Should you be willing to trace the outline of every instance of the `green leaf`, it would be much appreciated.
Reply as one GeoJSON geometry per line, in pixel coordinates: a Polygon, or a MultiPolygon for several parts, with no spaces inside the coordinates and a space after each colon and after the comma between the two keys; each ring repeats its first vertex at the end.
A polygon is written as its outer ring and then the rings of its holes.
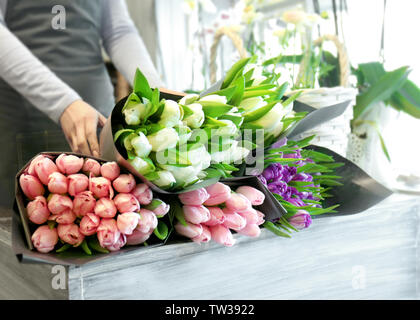
{"type": "Polygon", "coordinates": [[[227,126],[227,123],[220,121],[217,119],[207,116],[205,118],[204,126],[217,127],[223,127],[227,126]]]}
{"type": "Polygon", "coordinates": [[[248,112],[243,115],[244,119],[244,123],[246,123],[254,121],[259,119],[269,112],[277,103],[278,102],[273,102],[268,104],[253,111],[248,112]]]}
{"type": "Polygon", "coordinates": [[[394,93],[391,98],[390,102],[392,106],[396,109],[404,112],[420,120],[420,89],[414,83],[409,80],[407,80],[400,89],[399,91],[394,93]]]}
{"type": "Polygon", "coordinates": [[[108,252],[110,251],[105,248],[101,247],[99,242],[97,238],[95,237],[91,238],[89,238],[88,241],[89,246],[96,251],[102,253],[110,253],[108,252]]]}
{"type": "Polygon", "coordinates": [[[176,218],[182,225],[187,226],[189,226],[188,225],[185,219],[183,211],[178,201],[177,200],[170,204],[173,206],[174,206],[174,214],[176,218]]]}
{"type": "Polygon", "coordinates": [[[244,92],[243,97],[243,99],[246,99],[254,97],[265,96],[267,95],[270,96],[276,95],[276,91],[270,90],[250,90],[252,91],[248,91],[244,92]]]}
{"type": "Polygon", "coordinates": [[[339,204],[326,208],[317,208],[310,211],[310,216],[319,215],[331,212],[338,212],[332,209],[339,207],[339,204]]]}
{"type": "Polygon", "coordinates": [[[82,244],[81,242],[81,247],[84,252],[89,255],[92,255],[92,253],[86,241],[87,240],[83,240],[82,244]]]}
{"type": "Polygon", "coordinates": [[[48,219],[47,224],[50,229],[54,229],[56,227],[57,223],[55,221],[49,220],[48,219]]]}
{"type": "Polygon", "coordinates": [[[143,73],[137,67],[134,80],[133,89],[134,93],[138,95],[140,97],[144,97],[148,99],[148,100],[152,100],[152,89],[151,89],[147,80],[143,73]]]}
{"type": "Polygon", "coordinates": [[[215,92],[212,92],[204,96],[213,95],[225,96],[228,102],[231,99],[235,92],[237,88],[235,87],[237,86],[232,86],[215,92]]]}
{"type": "Polygon", "coordinates": [[[136,105],[142,103],[141,99],[133,92],[128,97],[121,111],[122,112],[128,107],[134,105],[136,105]]]}
{"type": "Polygon", "coordinates": [[[277,101],[281,100],[281,99],[284,95],[287,89],[289,84],[286,82],[285,82],[276,90],[274,95],[273,95],[269,98],[268,102],[277,101]]]}
{"type": "Polygon", "coordinates": [[[246,92],[253,91],[269,90],[277,87],[273,84],[261,84],[259,85],[248,87],[245,90],[246,92]]]}
{"type": "Polygon", "coordinates": [[[216,118],[225,114],[229,112],[233,107],[233,106],[221,103],[209,101],[198,101],[197,103],[201,104],[203,108],[203,111],[205,115],[213,118],[216,118]]]}
{"type": "Polygon", "coordinates": [[[157,238],[158,237],[160,240],[164,240],[167,238],[169,231],[168,227],[162,220],[158,220],[158,224],[156,228],[155,228],[153,232],[157,238]]]}
{"type": "Polygon", "coordinates": [[[153,199],[151,203],[143,207],[146,209],[152,211],[159,207],[163,202],[159,199],[153,199]]]}
{"type": "Polygon", "coordinates": [[[230,86],[231,84],[237,76],[237,75],[241,73],[246,65],[250,60],[252,58],[244,58],[242,59],[241,59],[232,66],[227,73],[224,80],[221,88],[224,89],[230,86]]]}
{"type": "Polygon", "coordinates": [[[278,227],[273,223],[269,221],[266,221],[263,225],[264,227],[272,232],[278,236],[287,237],[287,238],[291,238],[291,236],[290,235],[285,233],[278,227]]]}
{"type": "Polygon", "coordinates": [[[288,98],[283,102],[282,103],[284,107],[288,106],[288,105],[299,97],[303,92],[304,91],[299,91],[297,92],[288,98]]]}
{"type": "Polygon", "coordinates": [[[219,117],[218,116],[218,120],[229,120],[233,122],[238,128],[240,128],[242,124],[244,119],[243,119],[242,115],[238,114],[226,114],[219,117]]]}
{"type": "Polygon", "coordinates": [[[388,99],[395,92],[401,88],[404,83],[407,79],[409,71],[407,67],[402,67],[398,69],[387,73],[380,78],[379,81],[374,84],[368,89],[364,92],[356,97],[356,104],[354,108],[354,120],[358,119],[362,115],[371,108],[374,104],[388,99]]]}
{"type": "Polygon", "coordinates": [[[114,138],[114,143],[116,142],[121,135],[125,133],[130,134],[134,132],[134,130],[132,129],[123,129],[119,130],[115,133],[114,138]]]}
{"type": "Polygon", "coordinates": [[[188,117],[193,114],[195,113],[187,106],[185,105],[181,105],[180,103],[181,108],[182,108],[184,113],[183,118],[184,119],[188,117]]]}
{"type": "Polygon", "coordinates": [[[229,101],[229,104],[236,106],[240,104],[243,99],[244,95],[245,85],[245,79],[243,75],[239,77],[234,81],[235,90],[234,93],[229,101]]]}
{"type": "Polygon", "coordinates": [[[71,246],[71,245],[67,243],[63,245],[63,246],[56,250],[56,253],[60,253],[65,251],[69,249],[71,246]]]}

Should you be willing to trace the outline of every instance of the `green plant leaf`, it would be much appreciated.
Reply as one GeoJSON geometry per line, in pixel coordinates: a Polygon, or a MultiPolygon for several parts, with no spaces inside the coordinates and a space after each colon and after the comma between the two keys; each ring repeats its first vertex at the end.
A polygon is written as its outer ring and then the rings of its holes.
{"type": "Polygon", "coordinates": [[[271,103],[270,103],[253,111],[248,112],[243,115],[244,119],[244,123],[246,123],[254,121],[259,119],[269,112],[277,103],[276,101],[271,103]]]}
{"type": "Polygon", "coordinates": [[[404,112],[420,120],[420,91],[419,87],[415,85],[411,80],[407,80],[403,85],[398,92],[395,92],[392,96],[390,100],[391,105],[396,109],[404,112]]]}
{"type": "Polygon", "coordinates": [[[109,250],[100,246],[100,244],[98,240],[95,235],[95,237],[91,238],[88,239],[88,243],[91,248],[98,252],[103,253],[109,253],[109,250]]]}
{"type": "Polygon", "coordinates": [[[225,96],[228,102],[231,99],[234,94],[236,90],[236,86],[232,85],[233,86],[214,92],[212,92],[204,96],[213,95],[225,96]]]}
{"type": "Polygon", "coordinates": [[[299,91],[297,92],[291,96],[287,98],[283,103],[282,101],[282,105],[285,107],[288,106],[288,105],[299,97],[303,92],[304,91],[299,91]]]}
{"type": "Polygon", "coordinates": [[[216,118],[229,112],[233,107],[233,106],[221,103],[214,102],[210,101],[198,101],[198,103],[202,105],[204,114],[209,117],[216,118]]]}
{"type": "Polygon", "coordinates": [[[241,102],[243,99],[245,87],[245,77],[242,75],[236,79],[233,84],[234,84],[235,89],[234,93],[229,101],[229,104],[236,106],[238,106],[241,102]]]}
{"type": "Polygon", "coordinates": [[[290,238],[292,237],[288,234],[284,232],[277,226],[272,222],[268,221],[264,222],[263,226],[267,229],[274,233],[275,235],[285,237],[290,238]]]}
{"type": "Polygon", "coordinates": [[[141,99],[133,92],[128,97],[121,111],[122,112],[128,107],[134,105],[136,105],[142,103],[141,99]]]}
{"type": "Polygon", "coordinates": [[[139,68],[137,68],[136,71],[134,80],[133,89],[134,93],[138,95],[140,97],[144,97],[151,101],[152,99],[152,95],[153,93],[146,78],[139,68]]]}
{"type": "Polygon", "coordinates": [[[188,226],[187,222],[186,222],[182,208],[180,205],[178,200],[176,200],[170,205],[174,207],[174,215],[176,218],[182,225],[187,226],[188,226]]]}
{"type": "Polygon", "coordinates": [[[232,66],[226,74],[226,75],[221,88],[224,89],[230,86],[231,84],[237,76],[237,75],[241,73],[246,65],[250,60],[252,58],[244,58],[242,59],[241,59],[232,66]]]}
{"type": "Polygon", "coordinates": [[[88,255],[92,255],[92,253],[88,245],[86,240],[83,240],[83,241],[80,246],[81,246],[82,250],[88,255]]]}
{"type": "Polygon", "coordinates": [[[158,237],[160,240],[164,240],[167,238],[169,231],[168,226],[162,220],[158,220],[158,224],[156,228],[155,228],[153,232],[157,238],[158,237]]]}
{"type": "Polygon", "coordinates": [[[56,253],[60,253],[63,252],[67,250],[71,247],[71,245],[67,243],[66,242],[63,246],[56,250],[56,253]]]}

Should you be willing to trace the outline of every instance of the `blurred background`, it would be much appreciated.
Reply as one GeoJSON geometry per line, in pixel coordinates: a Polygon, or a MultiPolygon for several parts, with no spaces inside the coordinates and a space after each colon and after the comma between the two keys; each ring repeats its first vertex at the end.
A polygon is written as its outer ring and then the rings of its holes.
{"type": "MultiPolygon", "coordinates": [[[[417,140],[420,135],[419,120],[420,116],[419,93],[417,86],[420,82],[420,51],[415,34],[420,28],[420,20],[417,16],[420,9],[419,1],[401,0],[154,0],[126,0],[131,15],[168,89],[182,91],[202,91],[218,78],[241,56],[254,56],[259,62],[268,61],[263,72],[281,71],[281,80],[291,83],[290,89],[305,89],[306,96],[303,101],[320,107],[341,99],[353,99],[351,109],[358,104],[357,97],[376,86],[376,95],[368,106],[369,112],[354,116],[354,111],[313,132],[319,136],[317,144],[328,147],[351,159],[378,180],[392,188],[412,192],[420,192],[420,170],[418,163],[420,152],[417,140]],[[404,66],[409,66],[405,75],[409,80],[397,86],[398,79],[380,84],[375,83],[384,75],[404,66]],[[388,94],[380,95],[388,90],[388,94]]],[[[109,66],[116,89],[117,99],[125,96],[129,89],[128,83],[109,66]]]]}

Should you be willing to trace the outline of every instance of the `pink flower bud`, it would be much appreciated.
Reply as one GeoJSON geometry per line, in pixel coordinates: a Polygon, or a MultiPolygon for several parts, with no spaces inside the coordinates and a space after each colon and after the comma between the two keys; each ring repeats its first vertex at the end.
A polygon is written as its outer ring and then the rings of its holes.
{"type": "Polygon", "coordinates": [[[252,208],[248,208],[247,210],[241,211],[236,212],[246,220],[247,224],[257,224],[260,220],[260,218],[256,210],[252,208]]]}
{"type": "Polygon", "coordinates": [[[256,224],[259,225],[263,224],[265,222],[264,217],[265,219],[265,215],[261,212],[257,210],[256,211],[258,216],[258,220],[256,224]]]}
{"type": "Polygon", "coordinates": [[[37,178],[31,175],[26,174],[22,174],[19,179],[20,186],[23,192],[30,200],[34,200],[37,196],[41,196],[44,194],[45,190],[40,180],[37,178]]]}
{"type": "Polygon", "coordinates": [[[79,193],[74,197],[73,202],[73,212],[79,217],[85,216],[88,213],[93,213],[95,208],[96,202],[92,192],[90,191],[84,191],[79,193]]]}
{"type": "Polygon", "coordinates": [[[38,178],[35,168],[36,163],[41,160],[45,158],[43,155],[39,155],[33,159],[25,172],[27,174],[34,176],[38,178]]]}
{"type": "Polygon", "coordinates": [[[112,218],[116,215],[117,211],[117,207],[115,205],[113,200],[106,198],[102,198],[98,200],[97,199],[94,211],[95,214],[102,218],[112,218]]]}
{"type": "Polygon", "coordinates": [[[53,215],[61,214],[64,210],[73,208],[73,203],[70,197],[57,194],[52,194],[48,201],[48,208],[53,215]]]}
{"type": "Polygon", "coordinates": [[[251,203],[244,195],[236,193],[232,193],[230,198],[226,201],[226,207],[231,210],[238,212],[239,211],[243,211],[248,209],[251,208],[251,203]]]}
{"type": "Polygon", "coordinates": [[[93,213],[88,213],[81,219],[80,224],[80,232],[86,236],[90,236],[96,233],[96,232],[101,220],[99,216],[98,216],[93,213]]]}
{"type": "Polygon", "coordinates": [[[200,224],[192,224],[188,222],[187,221],[187,226],[184,226],[182,223],[178,222],[175,225],[175,229],[177,233],[181,235],[193,239],[191,238],[196,238],[200,236],[203,232],[203,226],[200,224]]]}
{"type": "Polygon", "coordinates": [[[169,211],[170,209],[170,205],[166,203],[159,199],[153,199],[153,200],[150,205],[147,206],[146,209],[153,211],[157,217],[162,217],[166,215],[169,211]]]}
{"type": "Polygon", "coordinates": [[[140,231],[137,229],[135,229],[131,235],[127,235],[127,240],[126,244],[129,245],[137,245],[145,242],[150,236],[153,232],[153,230],[147,233],[144,233],[140,231]]]}
{"type": "Polygon", "coordinates": [[[47,185],[49,176],[51,174],[54,172],[58,172],[58,169],[56,165],[50,158],[44,157],[42,158],[44,159],[39,159],[35,164],[35,170],[40,181],[45,185],[47,185]]]}
{"type": "Polygon", "coordinates": [[[140,219],[136,229],[143,233],[147,233],[151,232],[157,227],[158,221],[156,216],[152,211],[145,209],[140,209],[140,219]]]}
{"type": "Polygon", "coordinates": [[[147,184],[143,183],[139,184],[137,184],[133,190],[131,192],[137,199],[141,205],[147,205],[151,203],[153,198],[153,193],[152,191],[147,184]]]}
{"type": "Polygon", "coordinates": [[[102,177],[91,177],[90,180],[89,190],[98,198],[102,198],[106,197],[112,199],[114,195],[114,191],[111,185],[111,181],[106,178],[102,177]]]}
{"type": "Polygon", "coordinates": [[[51,173],[48,179],[48,190],[52,193],[60,194],[64,194],[67,193],[68,189],[68,181],[66,176],[59,172],[55,172],[51,173]]]}
{"type": "Polygon", "coordinates": [[[137,226],[139,222],[140,216],[138,213],[132,212],[124,212],[126,213],[119,214],[117,218],[117,225],[120,232],[126,235],[128,235],[132,234],[134,229],[136,229],[137,226]]]}
{"type": "Polygon", "coordinates": [[[199,206],[209,199],[210,195],[209,194],[206,190],[205,188],[201,188],[192,191],[179,194],[178,196],[181,202],[185,205],[195,206],[199,206]]]}
{"type": "Polygon", "coordinates": [[[238,231],[239,234],[245,235],[251,237],[259,237],[261,230],[256,224],[247,224],[244,228],[238,231]]]}
{"type": "Polygon", "coordinates": [[[120,168],[116,162],[106,162],[101,166],[100,171],[101,175],[106,178],[112,181],[117,178],[120,174],[120,168]]]}
{"type": "Polygon", "coordinates": [[[114,203],[117,208],[118,212],[122,213],[129,212],[136,212],[140,210],[140,205],[138,201],[135,196],[129,193],[119,193],[114,199],[114,203]]]}
{"type": "Polygon", "coordinates": [[[75,247],[79,246],[83,241],[85,237],[80,231],[78,226],[75,224],[59,224],[57,228],[59,238],[63,241],[75,247]]]}
{"type": "Polygon", "coordinates": [[[58,168],[62,173],[67,175],[74,174],[78,172],[82,169],[84,162],[84,160],[74,155],[72,155],[60,154],[55,161],[58,168]]]}
{"type": "Polygon", "coordinates": [[[263,193],[255,188],[248,186],[241,186],[235,191],[238,193],[243,195],[250,201],[252,205],[260,205],[264,203],[265,197],[264,193],[263,193]]]}
{"type": "Polygon", "coordinates": [[[222,225],[218,225],[210,227],[209,226],[210,230],[212,239],[216,242],[225,246],[232,246],[235,244],[236,240],[234,239],[232,234],[230,230],[226,227],[222,225]]]}
{"type": "Polygon", "coordinates": [[[60,224],[69,224],[73,223],[76,219],[76,215],[74,213],[71,209],[65,209],[65,210],[61,212],[58,214],[51,215],[48,220],[55,221],[60,224]]]}
{"type": "Polygon", "coordinates": [[[128,193],[132,191],[136,185],[136,182],[133,175],[131,174],[122,174],[112,182],[112,184],[114,188],[117,192],[124,193],[128,193]]]}
{"type": "Polygon", "coordinates": [[[121,249],[126,243],[127,240],[126,235],[125,235],[121,233],[120,234],[117,240],[113,245],[105,247],[110,251],[117,251],[121,249]]]}
{"type": "Polygon", "coordinates": [[[68,176],[68,193],[72,196],[74,196],[88,189],[89,184],[89,180],[87,176],[83,174],[73,174],[68,176]]]}
{"type": "Polygon", "coordinates": [[[298,229],[303,229],[307,228],[311,225],[312,221],[310,214],[305,210],[299,210],[288,220],[291,225],[298,229]]]}
{"type": "Polygon", "coordinates": [[[210,218],[208,221],[204,222],[204,225],[210,226],[214,226],[219,224],[223,224],[225,220],[225,217],[223,211],[218,207],[208,207],[208,209],[210,213],[210,218]]]}
{"type": "Polygon", "coordinates": [[[210,241],[211,239],[211,234],[210,229],[206,226],[202,225],[203,231],[199,236],[192,238],[193,241],[197,243],[205,243],[210,241]]]}
{"type": "Polygon", "coordinates": [[[101,166],[99,162],[95,160],[90,158],[86,158],[83,165],[82,170],[86,175],[92,174],[92,176],[99,176],[100,174],[100,170],[101,166]]]}
{"type": "Polygon", "coordinates": [[[206,207],[202,206],[196,206],[184,205],[182,209],[183,209],[184,216],[186,221],[189,222],[193,224],[199,224],[208,221],[210,218],[210,213],[208,209],[206,207]]]}
{"type": "Polygon", "coordinates": [[[224,208],[223,211],[225,216],[225,220],[223,224],[225,227],[238,231],[242,229],[246,226],[247,223],[245,218],[238,214],[238,213],[230,211],[228,208],[224,208]]]}
{"type": "Polygon", "coordinates": [[[101,246],[106,249],[109,246],[113,246],[119,239],[121,234],[118,229],[116,220],[114,219],[102,219],[97,229],[97,237],[101,246]]]}
{"type": "Polygon", "coordinates": [[[37,196],[34,200],[28,203],[27,208],[27,212],[29,220],[36,224],[42,224],[46,222],[47,221],[50,214],[49,209],[48,211],[47,203],[46,199],[42,196],[37,196]]]}
{"type": "Polygon", "coordinates": [[[221,204],[227,201],[231,196],[231,191],[230,187],[222,183],[219,182],[210,186],[206,187],[206,190],[210,196],[209,199],[204,202],[204,205],[209,206],[213,206],[221,204]]]}
{"type": "Polygon", "coordinates": [[[39,252],[43,253],[47,253],[54,249],[54,248],[58,241],[58,236],[57,229],[55,228],[51,229],[46,225],[42,225],[37,228],[33,234],[31,238],[32,242],[34,246],[39,252]]]}

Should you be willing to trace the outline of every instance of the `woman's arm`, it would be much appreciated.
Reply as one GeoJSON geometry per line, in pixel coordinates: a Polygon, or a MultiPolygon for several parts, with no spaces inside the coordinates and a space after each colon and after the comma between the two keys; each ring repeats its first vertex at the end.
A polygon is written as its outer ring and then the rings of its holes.
{"type": "Polygon", "coordinates": [[[139,68],[149,81],[151,88],[162,87],[163,83],[160,78],[158,73],[155,68],[143,41],[130,17],[124,0],[104,0],[103,4],[101,32],[104,48],[117,68],[131,85],[133,83],[135,71],[137,67],[139,68]]]}

